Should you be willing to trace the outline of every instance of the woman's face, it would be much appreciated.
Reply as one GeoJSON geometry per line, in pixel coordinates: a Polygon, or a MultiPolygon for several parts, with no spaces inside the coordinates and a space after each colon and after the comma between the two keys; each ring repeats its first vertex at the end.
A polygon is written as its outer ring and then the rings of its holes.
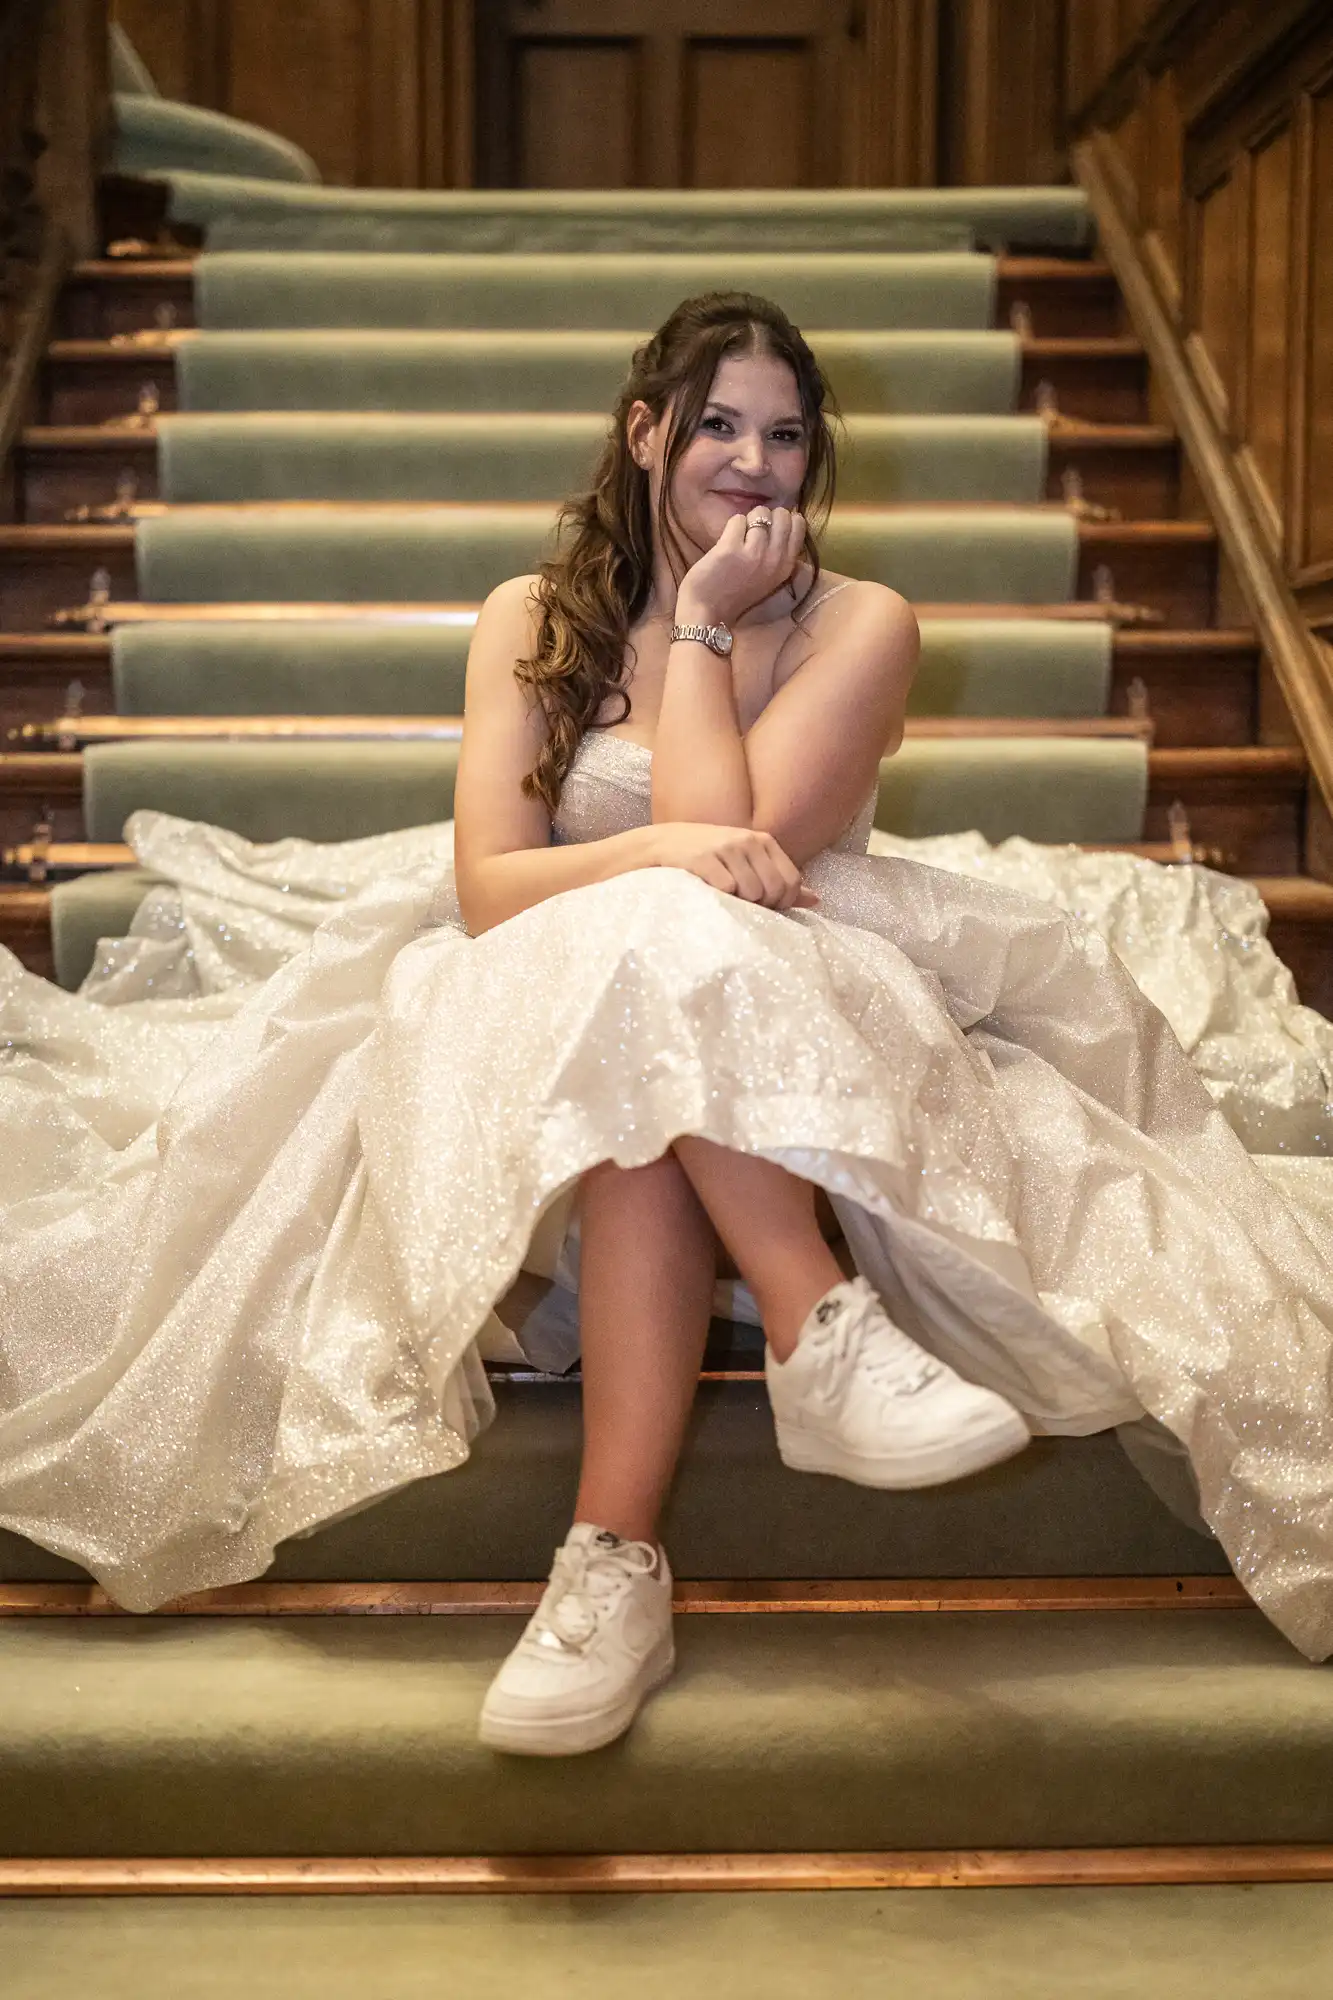
{"type": "MultiPolygon", "coordinates": [[[[674,466],[670,515],[683,539],[701,554],[713,546],[732,517],[760,505],[795,507],[807,467],[808,444],[795,375],[789,364],[761,350],[725,358],[717,368],[697,429],[674,466]]],[[[671,405],[655,425],[645,404],[635,404],[629,416],[629,438],[636,462],[649,471],[652,514],[657,520],[671,405]]]]}

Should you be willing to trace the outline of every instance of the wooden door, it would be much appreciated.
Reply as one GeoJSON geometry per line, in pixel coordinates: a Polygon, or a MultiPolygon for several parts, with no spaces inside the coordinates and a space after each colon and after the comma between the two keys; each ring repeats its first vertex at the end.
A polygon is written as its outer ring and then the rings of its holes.
{"type": "Polygon", "coordinates": [[[526,187],[798,187],[842,184],[855,177],[854,120],[848,103],[855,86],[861,11],[849,0],[488,0],[477,9],[477,176],[479,185],[526,187]]]}

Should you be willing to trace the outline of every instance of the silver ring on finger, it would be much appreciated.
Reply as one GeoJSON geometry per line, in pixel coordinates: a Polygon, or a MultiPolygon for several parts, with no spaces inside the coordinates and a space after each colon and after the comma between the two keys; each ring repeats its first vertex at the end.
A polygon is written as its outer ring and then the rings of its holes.
{"type": "Polygon", "coordinates": [[[752,514],[747,517],[747,534],[751,527],[767,531],[772,528],[773,520],[770,514],[752,514]]]}

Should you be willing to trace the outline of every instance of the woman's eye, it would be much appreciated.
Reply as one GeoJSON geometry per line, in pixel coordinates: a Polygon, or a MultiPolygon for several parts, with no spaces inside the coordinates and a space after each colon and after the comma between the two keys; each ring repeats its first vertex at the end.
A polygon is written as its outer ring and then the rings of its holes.
{"type": "Polygon", "coordinates": [[[796,428],[784,428],[774,433],[775,441],[784,444],[798,444],[802,442],[802,433],[796,428]]]}
{"type": "Polygon", "coordinates": [[[702,428],[714,428],[720,431],[726,431],[729,427],[724,419],[719,416],[710,416],[703,419],[702,428]]]}

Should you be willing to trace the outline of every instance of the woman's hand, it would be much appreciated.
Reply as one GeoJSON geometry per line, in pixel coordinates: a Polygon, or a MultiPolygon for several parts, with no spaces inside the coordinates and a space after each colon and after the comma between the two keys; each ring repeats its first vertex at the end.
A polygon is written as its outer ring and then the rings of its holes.
{"type": "Polygon", "coordinates": [[[677,622],[725,623],[731,625],[750,608],[766,599],[791,577],[806,543],[806,523],[803,514],[781,507],[754,508],[746,515],[733,515],[716,543],[688,570],[678,590],[675,614],[677,622]],[[771,526],[758,525],[767,519],[771,526]]]}
{"type": "Polygon", "coordinates": [[[682,822],[665,822],[654,827],[653,865],[681,868],[721,891],[775,910],[816,907],[819,898],[807,887],[795,865],[771,834],[751,829],[682,822]]]}

